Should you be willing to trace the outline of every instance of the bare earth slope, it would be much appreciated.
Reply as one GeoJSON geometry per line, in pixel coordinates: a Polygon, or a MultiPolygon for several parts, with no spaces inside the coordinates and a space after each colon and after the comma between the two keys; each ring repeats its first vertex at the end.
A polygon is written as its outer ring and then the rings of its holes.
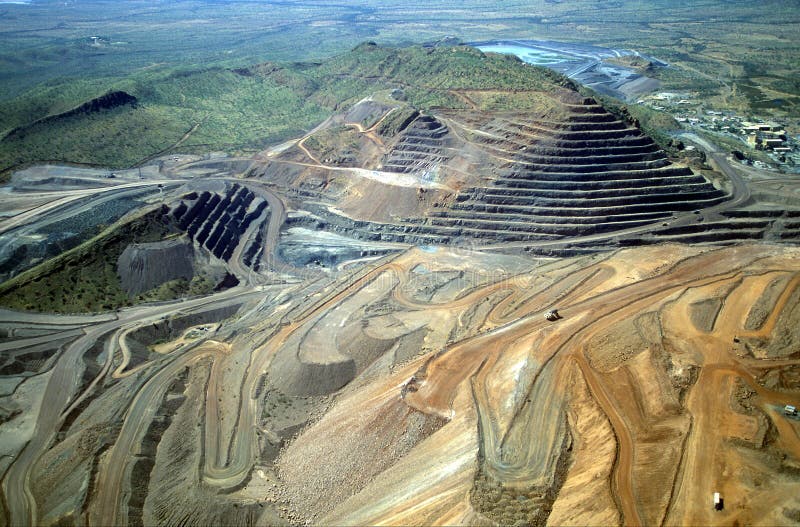
{"type": "MultiPolygon", "coordinates": [[[[789,274],[797,284],[797,251],[750,247],[705,252],[670,246],[619,253],[598,261],[574,261],[555,269],[520,276],[472,292],[473,298],[503,287],[510,293],[474,326],[481,333],[415,360],[403,368],[341,398],[328,415],[298,438],[277,463],[300,510],[311,510],[314,520],[332,524],[421,523],[641,524],[784,523],[798,505],[798,422],[781,416],[778,406],[798,399],[799,392],[779,393],[762,385],[766,373],[774,368],[798,368],[797,348],[784,349],[787,358],[758,360],[754,342],[763,347],[787,320],[795,284],[785,289],[760,331],[745,331],[744,323],[752,303],[774,278],[789,274]],[[360,477],[374,467],[375,451],[396,455],[396,437],[408,434],[412,413],[387,422],[386,413],[405,406],[448,423],[374,477],[360,477]],[[722,292],[722,308],[710,330],[692,325],[691,307],[722,292]],[[721,491],[728,505],[724,512],[712,511],[711,493],[721,491]],[[548,323],[541,312],[557,304],[562,320],[548,323]],[[353,495],[344,503],[322,491],[328,486],[353,495]]],[[[425,310],[460,312],[449,302],[425,310]]]]}
{"type": "MultiPolygon", "coordinates": [[[[708,249],[666,245],[546,262],[457,250],[408,250],[302,292],[275,285],[245,294],[241,288],[181,305],[198,326],[131,365],[112,367],[125,358],[127,333],[152,324],[152,319],[123,311],[122,320],[72,320],[60,328],[44,326],[51,342],[80,324],[88,334],[57,352],[49,379],[70,387],[71,360],[84,362],[83,386],[71,397],[45,391],[42,412],[21,408],[35,423],[37,439],[7,465],[3,487],[12,520],[103,525],[228,522],[243,525],[280,522],[326,524],[551,524],[792,524],[800,507],[800,421],[782,415],[782,405],[799,403],[797,330],[800,314],[800,251],[770,244],[708,249]],[[236,316],[219,325],[203,325],[203,310],[244,303],[236,316]],[[713,511],[711,493],[722,492],[726,509],[713,511]],[[543,314],[555,306],[564,318],[550,323],[543,314]]],[[[32,433],[14,418],[0,426],[0,433],[32,433]]],[[[16,325],[37,327],[35,316],[16,325]]]]}

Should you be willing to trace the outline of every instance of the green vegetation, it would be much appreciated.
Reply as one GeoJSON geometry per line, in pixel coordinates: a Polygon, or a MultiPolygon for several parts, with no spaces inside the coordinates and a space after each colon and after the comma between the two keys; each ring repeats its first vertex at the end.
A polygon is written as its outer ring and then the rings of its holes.
{"type": "Polygon", "coordinates": [[[322,130],[305,140],[304,145],[315,158],[327,164],[342,166],[355,166],[357,152],[360,146],[360,134],[352,127],[340,126],[322,130]]]}
{"type": "MultiPolygon", "coordinates": [[[[245,69],[215,69],[171,74],[147,80],[129,80],[111,87],[137,99],[112,108],[73,112],[87,101],[76,105],[59,102],[60,112],[43,122],[30,122],[0,141],[0,152],[5,168],[27,162],[55,160],[116,166],[131,164],[163,151],[254,150],[286,137],[295,137],[336,110],[348,107],[369,94],[401,88],[410,105],[424,111],[440,105],[455,107],[477,104],[464,93],[478,93],[496,109],[516,109],[526,96],[545,103],[549,94],[569,81],[545,69],[531,67],[506,56],[487,54],[466,46],[387,48],[368,43],[323,63],[263,64],[245,69]]],[[[117,259],[129,243],[156,241],[171,233],[173,228],[160,222],[158,210],[133,221],[108,228],[87,242],[0,285],[0,305],[32,311],[75,312],[110,310],[139,301],[161,300],[209,292],[214,285],[207,279],[169,282],[133,300],[122,289],[116,273],[117,259]]],[[[319,156],[359,148],[359,136],[350,126],[321,132],[307,140],[307,147],[319,156]]],[[[403,107],[381,124],[379,134],[402,127],[417,111],[403,107]]]]}
{"type": "Polygon", "coordinates": [[[183,297],[207,295],[214,292],[215,282],[205,275],[200,274],[194,277],[189,281],[185,279],[179,279],[166,282],[155,288],[149,291],[145,292],[133,299],[132,303],[148,302],[155,301],[165,301],[183,297]]]}
{"type": "Polygon", "coordinates": [[[418,111],[412,108],[406,106],[402,106],[393,112],[384,119],[376,129],[376,132],[383,137],[387,138],[392,137],[402,130],[419,115],[418,111]]]}
{"type": "MultiPolygon", "coordinates": [[[[317,70],[323,79],[349,78],[373,83],[377,79],[390,80],[401,86],[405,85],[423,91],[435,91],[489,89],[508,89],[527,90],[549,88],[556,83],[570,83],[562,77],[544,68],[532,68],[514,57],[494,54],[487,55],[477,49],[461,46],[445,46],[425,48],[420,46],[398,49],[384,47],[368,42],[357,46],[352,52],[340,55],[322,64],[317,70]]],[[[413,106],[425,106],[414,102],[410,94],[405,92],[413,106]]]]}
{"type": "MultiPolygon", "coordinates": [[[[24,134],[8,136],[0,142],[0,171],[38,161],[60,161],[122,168],[140,163],[149,157],[168,150],[191,153],[218,150],[252,152],[272,142],[295,136],[325,117],[330,110],[305,99],[303,93],[263,77],[247,76],[220,69],[168,75],[159,78],[125,82],[109,87],[116,89],[122,88],[137,98],[139,103],[108,110],[71,116],[28,127],[24,134]]],[[[18,121],[5,121],[5,127],[22,126],[18,121]]]]}
{"type": "Polygon", "coordinates": [[[558,101],[544,93],[532,91],[490,91],[488,92],[473,92],[468,94],[471,101],[481,109],[487,111],[502,111],[506,110],[523,111],[532,111],[556,120],[558,112],[563,112],[563,108],[558,101]]]}
{"type": "MultiPolygon", "coordinates": [[[[50,118],[46,121],[22,123],[20,111],[10,112],[3,123],[6,130],[24,126],[24,132],[10,134],[0,141],[0,172],[33,162],[54,161],[100,165],[118,168],[134,165],[158,154],[167,152],[202,153],[213,149],[248,155],[270,144],[300,135],[336,110],[348,107],[374,91],[402,87],[410,105],[425,109],[437,106],[464,107],[466,103],[453,90],[550,91],[557,84],[569,85],[568,81],[548,70],[530,67],[513,58],[496,55],[489,56],[469,47],[406,48],[398,49],[362,44],[352,51],[321,63],[266,64],[233,70],[218,68],[123,80],[109,86],[109,90],[119,90],[136,97],[137,103],[110,109],[50,118]]],[[[83,104],[85,100],[68,103],[57,97],[48,110],[49,114],[66,112],[83,104]]],[[[506,100],[493,101],[491,107],[519,108],[518,95],[506,100]]],[[[24,97],[22,107],[37,108],[32,94],[24,97]]],[[[80,84],[74,94],[100,96],[80,84]]],[[[40,97],[47,98],[53,92],[44,88],[40,97]]]]}
{"type": "Polygon", "coordinates": [[[588,91],[584,91],[593,97],[612,113],[616,114],[621,119],[630,122],[638,126],[663,148],[669,149],[672,139],[672,134],[681,130],[681,125],[669,114],[655,110],[642,105],[626,105],[616,100],[588,91]]]}
{"type": "Polygon", "coordinates": [[[156,108],[146,106],[135,108],[127,107],[104,111],[89,115],[76,116],[57,121],[30,127],[24,135],[7,138],[0,142],[0,170],[41,161],[56,161],[121,168],[134,165],[149,154],[163,150],[173,143],[172,137],[179,137],[187,130],[179,128],[181,124],[167,118],[156,108]]]}
{"type": "MultiPolygon", "coordinates": [[[[671,0],[640,1],[577,0],[526,4],[505,0],[491,4],[478,0],[467,0],[455,6],[449,1],[379,3],[372,0],[326,4],[285,3],[191,0],[156,5],[145,1],[88,0],[66,6],[48,0],[27,5],[3,4],[0,49],[0,138],[13,129],[69,110],[115,89],[135,95],[140,104],[31,126],[25,135],[0,139],[0,174],[21,165],[43,161],[75,162],[120,168],[134,165],[161,153],[223,151],[247,154],[305,131],[335,110],[352,103],[379,84],[402,89],[410,104],[420,107],[463,107],[470,102],[448,90],[512,89],[529,77],[509,59],[486,62],[477,54],[446,47],[425,50],[425,68],[420,68],[420,47],[409,56],[366,44],[323,63],[313,62],[345,51],[368,38],[391,44],[439,41],[447,33],[463,40],[532,37],[636,49],[670,63],[671,67],[652,70],[668,90],[690,91],[710,105],[766,115],[796,115],[800,100],[796,71],[800,49],[800,9],[779,0],[756,2],[712,0],[703,4],[677,4],[671,0]]],[[[543,101],[498,92],[478,94],[471,99],[486,109],[525,108],[543,101]]]]}
{"type": "MultiPolygon", "coordinates": [[[[794,82],[800,49],[800,11],[796,3],[783,1],[709,0],[703,3],[668,0],[582,0],[533,2],[468,0],[455,4],[447,0],[378,2],[374,0],[323,3],[186,0],[159,4],[142,0],[85,0],[68,4],[41,0],[29,5],[3,4],[0,34],[0,100],[18,97],[32,89],[48,85],[53,91],[85,92],[70,101],[85,100],[103,93],[89,93],[123,78],[213,67],[239,67],[268,60],[316,60],[340,53],[367,39],[393,45],[441,40],[446,34],[467,41],[501,38],[539,38],[637,49],[678,67],[659,72],[670,89],[693,89],[693,84],[720,101],[747,103],[747,95],[732,93],[733,84],[748,83],[772,99],[774,94],[800,95],[794,82]]],[[[792,106],[778,110],[792,112],[792,106]]]]}
{"type": "MultiPolygon", "coordinates": [[[[129,243],[141,243],[161,240],[173,230],[160,220],[163,211],[155,210],[125,224],[112,226],[85,243],[19,275],[0,286],[0,305],[10,308],[31,311],[67,313],[105,311],[132,304],[132,300],[121,287],[116,271],[117,259],[129,243]]],[[[191,288],[165,284],[160,287],[136,300],[162,300],[181,296],[191,288]]],[[[206,292],[206,288],[198,283],[197,287],[206,292]]]]}

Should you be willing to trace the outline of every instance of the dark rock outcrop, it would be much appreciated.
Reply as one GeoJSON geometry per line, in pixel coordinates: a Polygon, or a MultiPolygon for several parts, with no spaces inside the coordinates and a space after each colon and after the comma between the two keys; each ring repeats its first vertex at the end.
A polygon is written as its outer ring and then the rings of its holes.
{"type": "Polygon", "coordinates": [[[62,113],[48,116],[37,120],[23,126],[12,129],[3,139],[11,139],[25,135],[27,131],[36,126],[51,124],[57,121],[80,115],[95,113],[104,110],[109,110],[123,106],[129,105],[135,107],[138,101],[136,97],[123,91],[112,91],[99,97],[90,100],[77,107],[62,113]]]}
{"type": "MultiPolygon", "coordinates": [[[[187,233],[190,239],[206,249],[218,259],[229,261],[240,242],[242,236],[256,220],[261,224],[269,217],[263,213],[269,208],[267,202],[262,198],[257,196],[249,189],[234,183],[222,193],[205,191],[199,194],[183,196],[185,200],[173,208],[170,214],[179,228],[187,233]]],[[[252,261],[255,251],[248,255],[248,266],[252,261]]]]}

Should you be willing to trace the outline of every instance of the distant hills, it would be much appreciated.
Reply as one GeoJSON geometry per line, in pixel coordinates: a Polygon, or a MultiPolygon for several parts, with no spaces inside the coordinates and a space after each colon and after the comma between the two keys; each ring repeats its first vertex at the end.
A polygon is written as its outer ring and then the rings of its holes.
{"type": "Polygon", "coordinates": [[[447,90],[463,88],[527,90],[534,86],[543,90],[572,85],[571,81],[545,69],[528,66],[511,57],[486,55],[469,47],[425,47],[389,48],[366,42],[350,51],[322,62],[266,63],[244,68],[191,69],[162,75],[140,77],[96,85],[78,83],[67,93],[46,85],[0,107],[4,116],[0,125],[8,128],[0,142],[0,172],[43,161],[76,163],[120,168],[132,166],[159,152],[197,153],[218,150],[244,154],[301,134],[340,108],[347,107],[375,91],[402,87],[411,104],[422,109],[438,106],[461,108],[465,104],[447,90]]]}

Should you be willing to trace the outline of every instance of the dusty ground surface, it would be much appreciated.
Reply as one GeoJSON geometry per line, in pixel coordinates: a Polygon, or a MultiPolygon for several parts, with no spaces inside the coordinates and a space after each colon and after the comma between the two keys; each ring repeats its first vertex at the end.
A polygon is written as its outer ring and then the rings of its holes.
{"type": "MultiPolygon", "coordinates": [[[[7,453],[3,490],[14,521],[24,505],[37,523],[114,524],[203,523],[268,524],[598,524],[795,524],[800,506],[800,420],[782,415],[783,404],[800,404],[798,333],[800,310],[800,249],[768,245],[748,245],[718,249],[668,245],[562,260],[539,261],[459,250],[413,250],[381,259],[317,285],[295,284],[249,293],[235,316],[215,325],[201,324],[176,332],[174,345],[161,344],[133,370],[120,368],[125,330],[114,330],[126,320],[129,332],[150,320],[71,319],[53,334],[79,325],[87,335],[61,347],[60,355],[41,383],[66,383],[68,358],[82,356],[82,386],[54,416],[44,410],[56,398],[40,388],[41,410],[3,399],[11,418],[0,426],[1,434],[52,434],[49,440],[7,453]],[[726,508],[713,511],[712,493],[721,492],[726,508]],[[549,323],[543,314],[556,307],[563,318],[549,323]]],[[[16,390],[18,397],[34,386],[32,379],[16,390]]],[[[225,291],[212,307],[237,296],[225,291]]],[[[36,326],[37,319],[19,321],[19,325],[36,326]]]]}

